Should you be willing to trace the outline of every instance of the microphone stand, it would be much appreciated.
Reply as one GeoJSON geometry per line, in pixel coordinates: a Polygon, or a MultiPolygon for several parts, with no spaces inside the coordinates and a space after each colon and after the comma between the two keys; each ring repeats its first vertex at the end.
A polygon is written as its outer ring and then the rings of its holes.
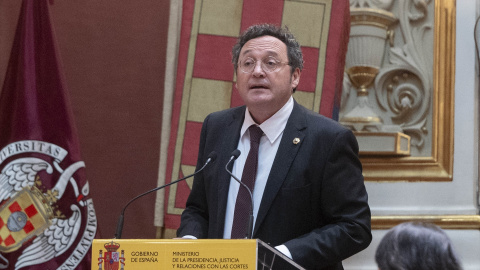
{"type": "Polygon", "coordinates": [[[172,182],[150,190],[139,195],[130,200],[125,206],[122,210],[117,223],[116,233],[115,234],[114,239],[121,239],[124,221],[124,214],[127,207],[133,202],[139,198],[144,196],[150,193],[157,191],[173,184],[175,184],[181,181],[191,177],[202,171],[209,163],[213,162],[216,158],[216,152],[212,151],[209,155],[206,162],[205,163],[200,169],[192,174],[179,179],[172,182]]]}

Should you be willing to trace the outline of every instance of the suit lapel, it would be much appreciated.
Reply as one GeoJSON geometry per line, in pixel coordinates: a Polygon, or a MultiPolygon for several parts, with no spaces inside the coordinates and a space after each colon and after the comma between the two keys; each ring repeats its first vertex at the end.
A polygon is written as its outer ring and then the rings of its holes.
{"type": "MultiPolygon", "coordinates": [[[[217,231],[218,233],[217,238],[223,238],[223,231],[225,219],[227,200],[230,182],[230,175],[225,170],[225,166],[231,156],[231,153],[237,148],[240,135],[241,125],[242,127],[245,111],[245,106],[233,111],[232,114],[227,116],[227,122],[225,126],[225,131],[220,139],[222,145],[221,149],[222,153],[220,155],[223,159],[220,161],[223,165],[219,167],[220,172],[218,172],[218,187],[217,192],[218,204],[217,213],[219,229],[217,231]]],[[[233,166],[233,161],[228,168],[231,170],[233,166]]]]}
{"type": "Polygon", "coordinates": [[[263,221],[280,189],[291,166],[298,152],[298,150],[301,144],[295,144],[294,141],[297,137],[302,142],[305,136],[306,123],[305,114],[300,105],[295,102],[292,112],[288,120],[274,161],[269,175],[261,203],[255,223],[254,236],[263,221]]]}

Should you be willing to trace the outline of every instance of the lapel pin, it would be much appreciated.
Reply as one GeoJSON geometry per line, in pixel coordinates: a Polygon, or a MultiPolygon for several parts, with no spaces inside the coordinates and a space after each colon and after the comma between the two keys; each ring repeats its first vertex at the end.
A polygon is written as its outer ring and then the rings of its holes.
{"type": "Polygon", "coordinates": [[[293,142],[295,145],[299,143],[300,142],[300,138],[295,138],[294,137],[293,142]]]}

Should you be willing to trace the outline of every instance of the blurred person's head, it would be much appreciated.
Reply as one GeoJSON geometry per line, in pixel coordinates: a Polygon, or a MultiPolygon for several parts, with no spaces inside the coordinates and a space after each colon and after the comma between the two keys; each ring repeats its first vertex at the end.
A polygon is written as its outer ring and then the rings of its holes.
{"type": "Polygon", "coordinates": [[[451,241],[444,231],[439,227],[433,224],[417,222],[408,222],[397,225],[393,228],[384,236],[376,250],[375,260],[380,270],[458,270],[462,269],[461,264],[453,248],[451,241]]]}

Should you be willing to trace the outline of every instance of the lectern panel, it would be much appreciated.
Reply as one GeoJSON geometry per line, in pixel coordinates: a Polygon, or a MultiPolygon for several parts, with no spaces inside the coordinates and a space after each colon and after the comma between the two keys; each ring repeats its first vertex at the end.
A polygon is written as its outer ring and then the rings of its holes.
{"type": "Polygon", "coordinates": [[[143,270],[202,269],[273,270],[289,270],[304,269],[277,250],[258,239],[226,240],[222,239],[216,240],[208,240],[172,239],[168,240],[162,239],[94,239],[92,246],[92,270],[143,270]]]}
{"type": "Polygon", "coordinates": [[[179,269],[256,269],[257,260],[256,255],[257,240],[171,240],[153,239],[149,240],[145,239],[126,240],[120,239],[94,239],[92,247],[92,265],[91,269],[108,270],[129,270],[138,269],[138,270],[179,269]]]}

